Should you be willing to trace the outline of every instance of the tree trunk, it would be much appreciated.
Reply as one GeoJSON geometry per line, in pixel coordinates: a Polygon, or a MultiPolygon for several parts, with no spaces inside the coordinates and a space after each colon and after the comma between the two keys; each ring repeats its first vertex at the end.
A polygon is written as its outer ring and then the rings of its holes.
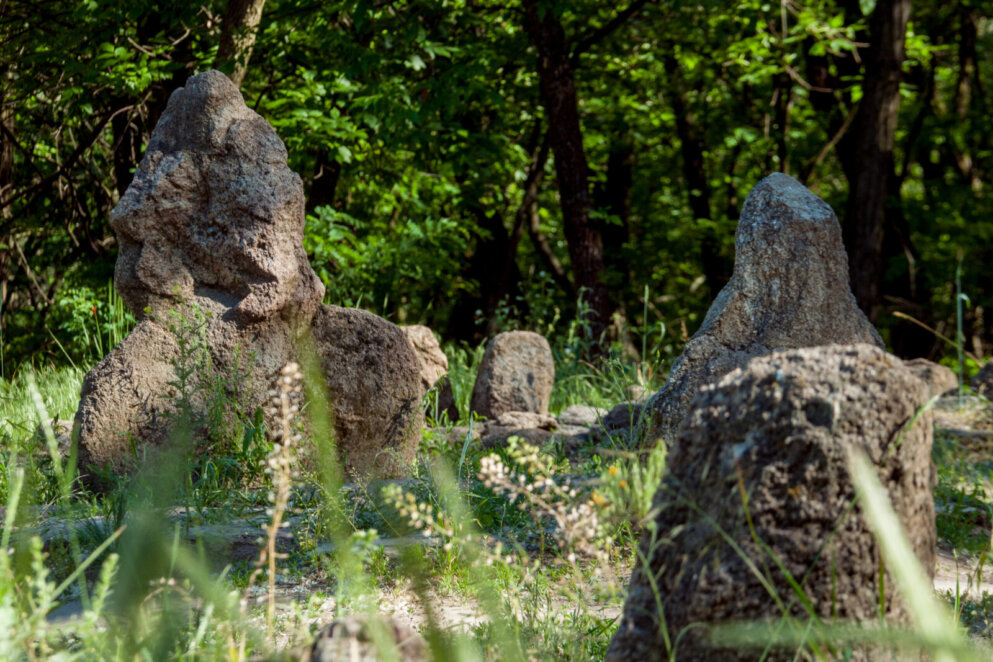
{"type": "Polygon", "coordinates": [[[240,88],[245,75],[256,37],[258,27],[266,0],[229,0],[222,24],[222,32],[214,65],[221,66],[233,62],[233,69],[229,76],[236,86],[240,88]]]}
{"type": "MultiPolygon", "coordinates": [[[[666,56],[665,66],[673,89],[671,99],[682,160],[682,169],[688,192],[689,204],[694,222],[712,220],[711,199],[704,158],[704,146],[698,134],[696,119],[687,107],[685,90],[678,62],[671,54],[666,56]]],[[[711,227],[703,227],[699,232],[701,239],[701,263],[711,298],[715,298],[729,279],[731,265],[721,257],[718,242],[711,227]]]]}
{"type": "Polygon", "coordinates": [[[899,89],[905,52],[904,47],[911,0],[878,0],[870,21],[870,46],[867,51],[862,97],[855,123],[854,168],[849,180],[850,187],[844,229],[844,235],[850,261],[851,285],[858,303],[871,320],[875,320],[880,300],[880,283],[883,273],[883,244],[889,182],[893,171],[893,145],[899,110],[899,89]]]}
{"type": "MultiPolygon", "coordinates": [[[[899,171],[894,171],[890,177],[889,192],[883,248],[883,264],[906,266],[906,272],[897,274],[886,283],[884,296],[905,313],[931,327],[935,326],[934,310],[928,266],[922,259],[914,243],[911,224],[900,203],[900,191],[913,163],[919,163],[921,159],[919,140],[927,119],[932,113],[935,90],[935,65],[933,61],[927,72],[917,72],[917,79],[911,83],[921,90],[918,99],[921,108],[907,130],[902,150],[904,158],[899,171]]],[[[893,321],[890,331],[890,346],[895,355],[905,358],[934,358],[942,349],[941,344],[931,332],[909,320],[898,318],[893,321]]],[[[930,153],[925,153],[924,157],[929,161],[930,153]]]]}
{"type": "MultiPolygon", "coordinates": [[[[479,284],[477,293],[465,292],[456,303],[450,316],[449,336],[476,343],[499,332],[497,310],[502,303],[515,303],[509,299],[521,299],[520,283],[522,275],[516,261],[521,238],[526,226],[533,239],[537,230],[535,207],[549,152],[549,140],[547,136],[539,142],[541,127],[537,125],[532,136],[532,155],[521,201],[516,213],[511,231],[506,230],[501,212],[487,213],[479,203],[470,209],[479,221],[480,233],[465,275],[468,280],[479,284]]],[[[554,257],[549,253],[545,257],[552,260],[553,275],[561,275],[561,269],[555,271],[554,257]]],[[[536,243],[536,249],[548,248],[536,243]]]]}
{"type": "MultiPolygon", "coordinates": [[[[978,34],[977,19],[973,9],[966,7],[959,7],[959,47],[958,51],[959,71],[955,95],[956,114],[963,126],[968,126],[969,115],[973,105],[973,82],[980,80],[976,77],[977,65],[977,40],[978,34]]],[[[983,185],[982,177],[973,160],[973,154],[981,152],[980,140],[973,140],[964,144],[954,141],[956,162],[964,182],[978,194],[982,191],[983,185]]],[[[980,114],[985,114],[985,110],[981,106],[977,109],[980,114]]],[[[983,100],[981,94],[977,100],[983,100]]]]}
{"type": "MultiPolygon", "coordinates": [[[[14,114],[12,104],[6,100],[5,88],[9,78],[6,71],[0,84],[0,200],[8,199],[13,190],[13,176],[14,154],[13,136],[15,136],[14,114]]],[[[11,269],[12,250],[9,246],[13,243],[13,236],[0,237],[0,243],[6,244],[8,248],[0,250],[0,337],[7,326],[8,281],[11,269]]],[[[7,220],[12,216],[11,205],[4,205],[0,210],[0,219],[7,220]]],[[[0,375],[5,375],[4,366],[0,362],[0,375]]],[[[0,342],[7,342],[5,338],[0,342]]]]}
{"type": "Polygon", "coordinates": [[[557,182],[562,213],[564,232],[568,244],[575,287],[588,310],[589,338],[598,348],[614,310],[607,288],[602,280],[604,265],[602,237],[599,228],[590,218],[591,203],[587,163],[584,152],[571,54],[562,24],[549,9],[539,10],[539,0],[524,0],[524,28],[537,50],[540,97],[548,119],[550,144],[554,156],[557,182]]]}
{"type": "Polygon", "coordinates": [[[617,131],[609,149],[604,184],[595,190],[595,207],[611,219],[600,223],[604,249],[604,261],[613,277],[629,278],[628,262],[625,258],[623,250],[630,236],[629,223],[633,182],[634,153],[626,128],[617,131]]]}
{"type": "MultiPolygon", "coordinates": [[[[12,102],[8,102],[5,98],[4,90],[0,86],[0,200],[7,200],[13,191],[14,139],[15,133],[14,116],[12,102]]],[[[4,218],[9,218],[11,212],[10,205],[4,205],[0,210],[0,214],[4,218]]]]}
{"type": "Polygon", "coordinates": [[[478,284],[478,292],[464,292],[454,307],[450,319],[448,333],[454,338],[477,343],[497,332],[497,310],[502,303],[514,303],[520,292],[521,275],[516,259],[520,236],[520,232],[508,232],[502,217],[498,212],[486,213],[481,207],[473,210],[476,214],[481,232],[465,274],[465,279],[478,284]]]}
{"type": "Polygon", "coordinates": [[[335,202],[335,197],[342,170],[341,164],[330,156],[329,150],[325,149],[318,154],[306,204],[307,213],[312,213],[317,207],[328,206],[333,206],[335,202]]]}

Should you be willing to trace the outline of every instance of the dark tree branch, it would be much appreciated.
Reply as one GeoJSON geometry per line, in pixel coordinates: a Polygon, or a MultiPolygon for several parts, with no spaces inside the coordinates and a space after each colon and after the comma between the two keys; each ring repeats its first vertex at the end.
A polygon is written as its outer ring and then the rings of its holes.
{"type": "Polygon", "coordinates": [[[858,107],[854,105],[846,116],[845,120],[834,134],[805,168],[800,176],[800,181],[809,186],[811,177],[815,174],[817,169],[830,152],[846,134],[856,115],[858,107]]]}
{"type": "Polygon", "coordinates": [[[524,184],[524,190],[520,204],[515,215],[514,234],[519,235],[520,229],[524,227],[537,200],[540,184],[543,179],[545,167],[549,156],[550,148],[550,134],[545,132],[540,145],[534,153],[524,184]]]}
{"type": "Polygon", "coordinates": [[[575,290],[566,271],[556,257],[540,230],[540,219],[536,207],[532,206],[528,212],[529,219],[528,228],[529,236],[538,255],[541,259],[546,269],[551,275],[556,284],[570,298],[575,298],[575,290]]]}
{"type": "Polygon", "coordinates": [[[604,39],[638,13],[648,4],[658,0],[634,0],[629,5],[618,13],[614,18],[585,36],[578,39],[572,49],[570,56],[570,65],[574,68],[578,68],[580,56],[604,39]]]}
{"type": "MultiPolygon", "coordinates": [[[[97,141],[105,127],[118,113],[126,111],[129,107],[106,114],[100,119],[94,129],[80,142],[62,165],[54,172],[35,184],[0,201],[0,208],[5,208],[20,199],[36,193],[47,187],[60,177],[69,172],[81,156],[97,141]]],[[[1,234],[7,230],[6,224],[0,233],[1,234]]]]}

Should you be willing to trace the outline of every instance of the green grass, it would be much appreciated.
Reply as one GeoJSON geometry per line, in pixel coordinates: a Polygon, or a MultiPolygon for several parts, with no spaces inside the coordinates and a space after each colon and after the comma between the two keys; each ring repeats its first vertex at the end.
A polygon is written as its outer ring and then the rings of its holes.
{"type": "MultiPolygon", "coordinates": [[[[187,495],[175,486],[191,483],[180,462],[167,465],[149,486],[122,483],[108,494],[89,493],[73,482],[67,494],[53,478],[58,470],[40,449],[45,447],[36,434],[40,417],[28,393],[26,372],[3,388],[3,501],[18,518],[5,528],[15,549],[12,565],[0,569],[0,622],[27,622],[30,631],[3,640],[8,659],[60,655],[166,659],[226,659],[231,643],[245,654],[273,652],[274,641],[258,635],[258,617],[238,610],[232,596],[246,595],[261,581],[249,562],[220,572],[185,535],[191,526],[239,521],[258,504],[259,489],[214,490],[202,485],[187,495]],[[85,617],[67,628],[47,623],[45,613],[64,600],[83,600],[85,617]],[[30,535],[48,517],[84,522],[64,528],[73,535],[40,545],[30,535]],[[163,518],[163,506],[191,504],[184,516],[163,518]],[[55,510],[25,510],[25,504],[60,503],[55,510]]],[[[598,659],[609,639],[608,621],[562,598],[565,577],[573,575],[549,535],[534,536],[534,517],[476,480],[480,453],[474,449],[470,453],[424,454],[414,478],[406,483],[418,503],[430,504],[437,512],[441,544],[404,550],[399,558],[388,557],[372,540],[380,535],[397,536],[415,532],[399,520],[394,503],[373,484],[344,492],[334,486],[340,479],[317,472],[300,480],[297,495],[309,522],[298,527],[299,544],[290,557],[280,560],[279,575],[303,581],[321,577],[340,610],[376,605],[380,589],[402,587],[429,601],[428,594],[477,604],[488,621],[477,629],[478,641],[442,631],[439,640],[455,641],[465,660],[487,656],[521,660],[538,650],[558,659],[598,659]],[[501,597],[508,592],[533,596],[528,604],[514,611],[501,597]],[[494,535],[506,542],[506,555],[492,563],[494,535]],[[547,610],[555,601],[573,605],[564,616],[547,610]],[[454,481],[453,470],[462,463],[461,478],[454,481]],[[577,639],[575,626],[591,634],[577,639]],[[517,621],[526,614],[527,628],[517,621]]],[[[34,375],[50,416],[70,418],[76,408],[82,369],[48,369],[34,375]]],[[[481,349],[454,353],[452,376],[465,409],[481,349]]],[[[597,371],[581,367],[557,389],[563,402],[578,402],[596,390],[597,371]]],[[[300,621],[282,625],[300,633],[300,621]]]]}
{"type": "Polygon", "coordinates": [[[973,555],[990,550],[990,531],[993,526],[993,460],[963,448],[961,440],[949,435],[938,433],[935,438],[934,457],[938,474],[938,483],[934,490],[939,540],[951,548],[973,555]]]}
{"type": "MultiPolygon", "coordinates": [[[[36,432],[38,424],[38,418],[27,387],[28,374],[32,374],[31,369],[22,369],[10,381],[0,381],[0,438],[8,442],[27,438],[36,432]]],[[[80,368],[47,366],[33,373],[50,416],[59,419],[72,419],[77,409],[84,370],[80,368]]]]}

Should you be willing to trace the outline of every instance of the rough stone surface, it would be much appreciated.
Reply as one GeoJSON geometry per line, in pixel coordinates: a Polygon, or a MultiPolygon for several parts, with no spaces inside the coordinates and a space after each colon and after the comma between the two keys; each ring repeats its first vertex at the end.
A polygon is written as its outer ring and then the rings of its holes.
{"type": "Polygon", "coordinates": [[[78,435],[80,467],[109,465],[115,470],[122,470],[130,463],[132,438],[154,446],[164,446],[168,440],[169,431],[166,418],[175,411],[172,401],[177,391],[170,383],[176,381],[171,362],[180,354],[175,338],[161,325],[150,319],[145,319],[137,323],[131,334],[85,375],[82,383],[80,404],[75,417],[74,433],[78,435]]]}
{"type": "Polygon", "coordinates": [[[558,418],[559,423],[563,425],[574,426],[588,426],[596,425],[607,412],[602,409],[587,405],[571,405],[561,412],[558,418]]]}
{"type": "Polygon", "coordinates": [[[613,430],[636,427],[645,404],[637,402],[625,402],[614,406],[601,420],[601,426],[606,430],[613,430]]]}
{"type": "Polygon", "coordinates": [[[589,438],[601,445],[633,447],[638,445],[643,436],[642,421],[642,413],[645,407],[644,402],[632,401],[617,404],[599,418],[598,423],[589,429],[589,438]]]}
{"type": "Polygon", "coordinates": [[[119,469],[126,460],[130,437],[142,444],[162,444],[169,435],[163,417],[169,413],[174,359],[181,358],[171,327],[187,327],[190,337],[204,337],[215,374],[238,374],[237,398],[247,414],[263,403],[268,390],[282,366],[293,357],[293,341],[308,327],[324,291],[303,250],[304,200],[301,179],[288,168],[286,149],[270,125],[246,106],[237,88],[221,72],[209,71],[193,77],[171,96],[131,184],[109,217],[120,245],[114,283],[125,304],[139,318],[138,328],[85,377],[77,419],[81,466],[109,464],[119,469]],[[201,330],[196,318],[205,317],[201,330]]]}
{"type": "MultiPolygon", "coordinates": [[[[195,415],[204,416],[209,406],[205,379],[227,379],[225,399],[250,418],[268,399],[268,393],[284,364],[297,358],[297,343],[309,333],[325,289],[309,265],[303,246],[304,200],[301,179],[287,167],[287,151],[272,127],[246,106],[237,88],[221,72],[209,71],[193,77],[170,97],[132,182],[110,216],[120,246],[114,285],[139,322],[133,332],[85,377],[73,432],[78,436],[80,467],[85,471],[109,464],[114,471],[126,471],[148,449],[168,446],[173,416],[177,362],[196,360],[201,350],[209,352],[213,378],[198,370],[188,395],[195,415]],[[191,344],[183,351],[176,340],[184,335],[191,344]]],[[[402,333],[387,322],[375,323],[364,318],[360,329],[332,327],[338,338],[319,328],[324,358],[335,357],[328,379],[340,392],[335,411],[345,429],[343,446],[354,451],[352,466],[388,447],[409,455],[407,436],[417,419],[406,412],[410,398],[420,402],[420,379],[415,358],[402,333]],[[390,338],[382,348],[354,349],[356,334],[386,325],[393,330],[369,336],[373,342],[390,338]],[[361,394],[372,425],[383,425],[379,438],[350,418],[357,415],[356,394],[361,394]],[[341,383],[342,375],[350,375],[355,384],[341,383]],[[387,371],[404,366],[387,379],[387,371]]],[[[323,309],[318,321],[326,326],[340,316],[323,309]]]]}
{"type": "MultiPolygon", "coordinates": [[[[654,596],[659,596],[671,642],[684,631],[676,660],[758,660],[762,651],[715,647],[707,635],[709,625],[780,617],[780,610],[742,557],[768,570],[770,581],[796,617],[804,619],[804,609],[793,597],[790,585],[763,548],[754,543],[746,521],[739,481],[748,495],[748,512],[756,533],[798,581],[820,617],[877,624],[879,548],[859,509],[847,510],[855,494],[846,460],[851,448],[862,449],[873,463],[915,551],[928,573],[935,568],[934,470],[930,459],[933,423],[930,409],[904,432],[916,410],[927,400],[927,388],[896,358],[870,345],[832,346],[785,351],[754,360],[701,391],[681,426],[668,461],[670,471],[654,498],[657,539],[643,531],[639,550],[650,562],[635,565],[621,623],[610,645],[607,660],[668,660],[654,596]],[[740,545],[741,554],[727,543],[728,538],[740,545]]],[[[890,577],[885,578],[885,617],[898,623],[908,618],[890,577]]],[[[890,659],[880,651],[856,651],[853,660],[890,659]]],[[[792,649],[763,659],[793,660],[792,649]]]]}
{"type": "Polygon", "coordinates": [[[518,437],[526,442],[539,447],[543,447],[555,438],[561,436],[562,432],[558,428],[558,421],[553,417],[547,414],[538,414],[531,412],[510,411],[502,414],[495,419],[486,422],[481,437],[481,446],[485,449],[491,449],[503,447],[511,437],[518,437]]]}
{"type": "Polygon", "coordinates": [[[175,91],[157,125],[132,183],[109,217],[120,247],[115,274],[115,286],[128,307],[139,314],[148,306],[161,319],[178,303],[214,300],[222,305],[224,316],[239,327],[280,317],[308,321],[323,296],[323,287],[310,267],[301,242],[304,223],[304,199],[301,179],[287,167],[287,151],[270,124],[246,106],[237,88],[221,72],[209,71],[190,78],[185,88],[175,91]]]}
{"type": "Polygon", "coordinates": [[[646,387],[639,384],[630,385],[626,390],[626,396],[629,401],[642,403],[648,400],[648,399],[652,394],[646,387]]]}
{"type": "Polygon", "coordinates": [[[565,424],[560,424],[555,430],[555,437],[562,439],[566,439],[576,437],[583,437],[583,441],[589,438],[590,427],[586,426],[581,426],[565,424]]]}
{"type": "Polygon", "coordinates": [[[381,654],[368,616],[352,615],[335,620],[320,630],[312,645],[284,653],[277,659],[301,662],[378,662],[386,658],[400,662],[426,662],[430,659],[429,648],[426,641],[409,627],[388,616],[378,616],[381,640],[379,645],[389,647],[385,655],[381,654]]]}
{"type": "Polygon", "coordinates": [[[984,365],[972,380],[972,387],[977,393],[993,400],[993,359],[984,365]]]}
{"type": "Polygon", "coordinates": [[[869,343],[883,348],[882,340],[857,305],[850,290],[847,256],[843,247],[840,226],[832,208],[790,176],[777,173],[765,178],[752,189],[743,207],[735,238],[736,258],[733,276],[715,299],[699,331],[689,340],[663,388],[650,399],[651,415],[649,441],[660,437],[672,439],[692,400],[703,385],[713,383],[732,370],[746,364],[750,359],[780,350],[833,344],[869,343]]]}
{"type": "Polygon", "coordinates": [[[421,325],[409,325],[400,327],[414,351],[419,363],[422,386],[425,391],[433,387],[440,378],[448,372],[448,360],[441,348],[433,332],[429,327],[421,325]]]}
{"type": "Polygon", "coordinates": [[[536,333],[525,331],[515,331],[498,334],[489,342],[479,368],[471,399],[471,410],[487,418],[497,418],[500,414],[510,411],[521,411],[547,414],[550,396],[554,379],[554,362],[549,344],[544,337],[536,333]]]}
{"type": "Polygon", "coordinates": [[[347,472],[357,475],[370,473],[380,477],[400,474],[413,460],[423,423],[421,378],[417,358],[399,327],[371,313],[357,309],[321,305],[314,319],[313,337],[317,352],[323,361],[336,435],[336,442],[347,472]]]}
{"type": "Polygon", "coordinates": [[[558,422],[553,416],[546,414],[538,414],[531,412],[509,411],[501,414],[496,418],[495,425],[505,427],[527,428],[553,430],[558,426],[558,422]]]}
{"type": "Polygon", "coordinates": [[[527,443],[541,448],[557,436],[551,431],[537,428],[527,428],[507,427],[496,425],[489,425],[480,441],[481,448],[485,450],[497,449],[506,446],[511,437],[517,437],[527,443]]]}
{"type": "Polygon", "coordinates": [[[941,395],[957,389],[959,384],[957,376],[951,369],[923,358],[918,358],[904,362],[907,368],[928,386],[930,396],[941,395]]]}

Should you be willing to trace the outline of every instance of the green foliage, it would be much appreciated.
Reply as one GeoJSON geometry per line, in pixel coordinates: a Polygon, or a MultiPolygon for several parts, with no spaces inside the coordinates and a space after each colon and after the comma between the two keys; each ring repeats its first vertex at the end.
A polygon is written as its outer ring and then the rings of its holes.
{"type": "MultiPolygon", "coordinates": [[[[287,640],[303,643],[313,634],[312,619],[328,619],[327,600],[342,614],[374,610],[381,597],[408,590],[422,607],[443,599],[476,606],[488,618],[468,637],[452,630],[424,628],[438,659],[513,659],[522,651],[541,659],[601,659],[617,621],[598,611],[603,604],[619,608],[625,594],[603,578],[629,566],[638,525],[651,520],[652,492],[665,470],[665,446],[641,452],[598,453],[583,466],[514,442],[499,457],[513,471],[509,483],[521,486],[514,499],[493,488],[480,476],[480,451],[471,447],[461,468],[461,449],[430,453],[423,444],[420,468],[411,479],[391,484],[340,485],[321,471],[305,471],[294,493],[292,519],[310,521],[294,526],[301,548],[278,562],[280,582],[307,581],[316,573],[324,589],[282,621],[287,640]],[[586,505],[600,523],[593,539],[585,538],[589,519],[572,529],[570,515],[586,505]],[[391,549],[380,538],[412,535],[424,543],[391,549]],[[606,544],[609,558],[587,555],[606,544]],[[547,480],[557,485],[543,497],[547,480]]],[[[226,489],[201,490],[197,509],[185,508],[189,457],[184,450],[142,478],[145,483],[102,496],[85,493],[74,483],[48,479],[57,473],[53,465],[31,464],[24,455],[38,449],[26,440],[42,414],[26,393],[8,411],[32,423],[10,428],[0,463],[5,511],[2,546],[16,553],[0,558],[0,622],[19,626],[0,628],[0,651],[9,659],[191,659],[242,659],[276,650],[259,626],[261,614],[240,611],[238,600],[256,594],[264,583],[250,565],[217,574],[188,531],[192,524],[241,522],[267,501],[263,495],[250,503],[233,483],[226,489]],[[45,618],[60,601],[78,601],[81,616],[65,624],[45,618]],[[75,543],[50,537],[60,522],[80,521],[75,543]],[[29,493],[48,481],[51,497],[29,493]],[[47,502],[57,505],[43,514],[30,506],[47,502]],[[48,536],[44,548],[35,533],[48,536]]],[[[934,453],[939,467],[939,536],[965,553],[989,546],[973,529],[988,527],[987,463],[954,462],[961,450],[943,435],[934,453]]],[[[817,622],[805,630],[802,620],[785,627],[752,626],[718,633],[744,644],[774,642],[793,648],[829,643],[840,651],[869,636],[864,632],[817,622]]],[[[872,631],[873,641],[954,650],[957,659],[970,659],[971,650],[945,631],[920,627],[915,631],[872,631]]],[[[189,401],[200,393],[194,383],[210,360],[200,349],[204,318],[195,313],[173,318],[174,333],[187,338],[189,401]]],[[[78,370],[39,373],[40,396],[50,414],[63,415],[60,393],[79,381],[78,370]]],[[[955,600],[955,615],[978,634],[988,631],[989,600],[955,600]]],[[[612,382],[600,373],[590,373],[594,388],[609,390],[612,382]]],[[[631,360],[625,374],[635,374],[638,366],[631,360]]],[[[214,446],[208,452],[224,455],[225,448],[214,446]]]]}
{"type": "Polygon", "coordinates": [[[939,433],[935,438],[934,456],[938,471],[938,482],[934,491],[936,507],[936,522],[939,539],[956,549],[975,554],[990,550],[990,537],[987,531],[993,522],[993,513],[991,481],[993,477],[993,464],[987,460],[968,456],[954,437],[939,433]]]}
{"type": "MultiPolygon", "coordinates": [[[[306,248],[334,303],[360,304],[398,322],[425,322],[456,340],[475,342],[494,328],[530,328],[560,336],[570,333],[559,321],[576,317],[576,295],[552,278],[546,250],[567,274],[571,265],[550,161],[538,186],[534,234],[517,219],[528,169],[550,121],[540,101],[534,58],[518,9],[504,3],[420,0],[402,5],[312,0],[268,0],[243,89],[248,104],[275,126],[308,193],[306,248]],[[514,245],[507,295],[489,301],[483,272],[472,266],[479,256],[506,248],[514,245]]],[[[553,3],[570,44],[582,50],[574,59],[585,151],[592,181],[593,218],[604,238],[607,283],[632,329],[666,323],[670,357],[693,330],[730,270],[737,213],[749,188],[770,170],[790,171],[843,212],[847,184],[836,146],[861,95],[862,49],[874,3],[827,0],[785,5],[749,0],[729,11],[720,3],[651,2],[621,22],[616,7],[582,0],[553,3]],[[701,151],[702,190],[691,185],[684,150],[695,139],[701,151]]],[[[225,5],[221,0],[164,13],[152,2],[69,3],[64,0],[8,1],[0,59],[12,65],[0,84],[3,120],[14,138],[10,181],[1,181],[0,273],[7,295],[0,310],[4,372],[40,349],[56,360],[88,361],[103,355],[130,321],[102,291],[115,260],[107,214],[125,187],[169,95],[190,73],[211,66],[225,5]]],[[[964,330],[975,351],[988,338],[990,293],[980,274],[993,238],[988,194],[981,182],[992,154],[986,98],[993,70],[977,53],[989,51],[988,4],[915,6],[908,34],[902,105],[895,145],[895,169],[901,183],[895,245],[887,249],[882,330],[899,323],[888,313],[903,310],[945,333],[957,306],[952,284],[958,253],[963,256],[962,288],[973,297],[964,330]]]]}
{"type": "Polygon", "coordinates": [[[655,492],[665,474],[667,450],[665,442],[660,442],[652,448],[642,451],[621,453],[618,459],[600,474],[600,484],[594,497],[594,502],[602,508],[602,518],[616,525],[627,525],[629,534],[635,536],[650,518],[655,492]]]}
{"type": "MultiPolygon", "coordinates": [[[[74,366],[59,369],[47,368],[33,373],[28,369],[20,371],[10,382],[0,382],[0,493],[10,488],[11,474],[18,466],[24,469],[27,482],[26,492],[41,503],[52,503],[61,496],[61,487],[52,465],[52,458],[46,448],[41,428],[42,423],[29,388],[29,381],[34,379],[48,415],[58,420],[72,420],[77,407],[83,372],[74,366]]],[[[44,421],[51,426],[52,420],[44,421]]]]}
{"type": "MultiPolygon", "coordinates": [[[[603,237],[606,282],[622,313],[605,359],[589,364],[588,313],[568,280],[572,264],[551,157],[537,182],[535,209],[520,209],[526,181],[554,115],[542,102],[533,47],[521,26],[521,6],[491,1],[415,0],[405,3],[268,0],[243,90],[247,103],[277,128],[307,194],[305,247],[332,303],[363,306],[399,323],[430,323],[447,340],[451,383],[463,425],[484,335],[519,327],[550,336],[558,369],[551,410],[579,403],[611,407],[636,383],[653,390],[731,271],[736,218],[749,187],[774,169],[795,174],[844,216],[849,176],[842,163],[860,100],[872,3],[823,0],[799,3],[650,2],[618,22],[623,7],[587,0],[546,2],[572,46],[582,137],[591,183],[591,218],[603,237]]],[[[0,563],[0,658],[220,659],[272,652],[236,606],[237,590],[210,577],[206,565],[178,534],[194,521],[224,520],[260,503],[268,445],[259,412],[246,412],[238,397],[245,370],[217,371],[202,339],[206,319],[197,313],[169,319],[183,351],[175,364],[177,455],[157,475],[119,484],[106,496],[84,492],[39,425],[74,413],[83,371],[123,338],[135,321],[109,285],[116,253],[108,213],[125,189],[171,93],[194,72],[212,66],[227,2],[217,0],[169,7],[149,1],[7,0],[0,35],[0,406],[0,484],[6,509],[0,563]],[[48,504],[62,518],[102,517],[61,544],[38,546],[31,507],[48,504]],[[54,602],[78,596],[85,607],[70,636],[45,619],[54,602]],[[182,521],[162,521],[162,511],[187,505],[182,521]],[[30,395],[29,374],[37,380],[42,407],[30,395]],[[84,569],[103,558],[99,580],[84,569]]],[[[561,583],[583,584],[585,568],[538,569],[493,557],[490,536],[506,537],[520,551],[544,550],[550,511],[517,504],[479,482],[480,448],[436,438],[426,441],[408,505],[429,507],[443,546],[388,559],[374,536],[407,531],[375,484],[343,490],[331,443],[323,443],[299,500],[313,516],[307,556],[291,562],[321,566],[340,608],[375,605],[376,583],[410,581],[423,605],[436,589],[471,597],[490,617],[476,638],[433,631],[430,645],[459,659],[602,659],[613,622],[583,607],[558,621],[546,606],[553,599],[587,606],[588,592],[563,593],[561,583]]],[[[884,307],[877,324],[895,345],[903,340],[896,311],[912,316],[958,343],[932,350],[949,364],[989,352],[990,264],[993,227],[988,180],[993,122],[986,93],[993,85],[991,7],[985,2],[915,3],[907,38],[885,254],[884,307]]],[[[664,448],[630,455],[616,448],[578,469],[542,455],[548,474],[523,472],[528,485],[577,470],[588,481],[565,509],[592,501],[626,556],[633,527],[650,513],[651,490],[665,466],[664,448]]],[[[943,542],[976,554],[988,548],[990,466],[951,456],[949,439],[938,437],[938,531],[943,542]]],[[[943,633],[924,629],[921,640],[936,650],[960,650],[943,633]]],[[[990,611],[985,600],[958,612],[975,625],[990,611]]],[[[312,403],[325,400],[313,377],[308,387],[312,403]]],[[[325,411],[314,438],[331,437],[325,411]]],[[[255,580],[241,568],[238,591],[255,580]]]]}
{"type": "Polygon", "coordinates": [[[51,317],[52,338],[58,344],[66,359],[78,365],[94,364],[126,337],[135,324],[134,316],[126,307],[114,288],[109,281],[99,294],[85,286],[65,289],[51,317]]]}
{"type": "Polygon", "coordinates": [[[260,481],[270,446],[266,440],[262,410],[248,411],[244,398],[244,387],[254,361],[254,356],[241,357],[236,351],[233,364],[222,370],[215,366],[205,338],[210,315],[194,305],[184,307],[184,313],[170,310],[169,330],[177,342],[178,351],[171,363],[175,379],[168,383],[175,391],[165,422],[178,438],[186,442],[179,445],[185,448],[187,496],[199,502],[212,501],[217,492],[260,481]]]}

